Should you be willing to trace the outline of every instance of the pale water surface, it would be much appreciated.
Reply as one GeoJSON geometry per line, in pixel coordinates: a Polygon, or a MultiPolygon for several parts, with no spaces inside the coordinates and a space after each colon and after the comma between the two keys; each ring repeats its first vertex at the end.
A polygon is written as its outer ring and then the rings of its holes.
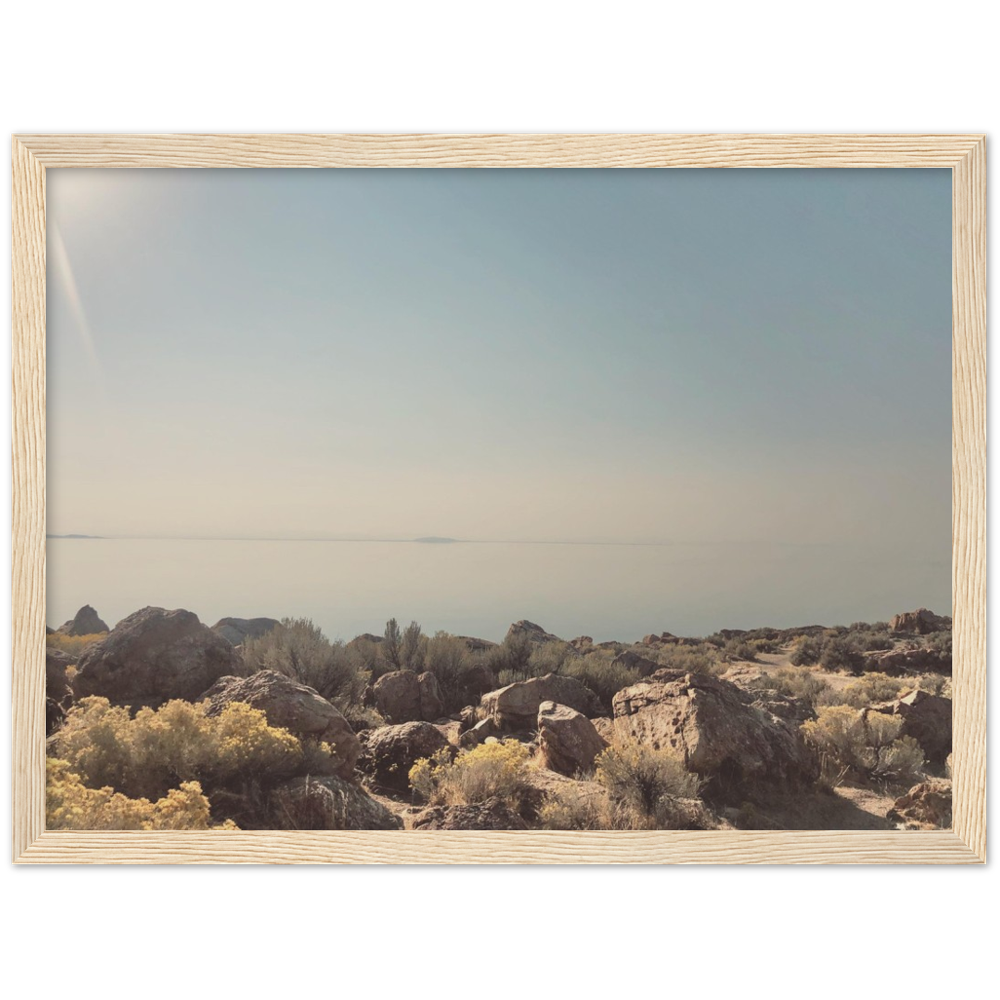
{"type": "Polygon", "coordinates": [[[652,631],[701,636],[719,629],[879,620],[920,605],[951,613],[950,567],[946,561],[891,562],[871,547],[695,544],[660,545],[492,543],[423,544],[403,542],[81,539],[48,539],[47,621],[54,628],[91,603],[110,625],[146,605],[194,610],[209,626],[223,616],[311,617],[330,637],[348,639],[362,632],[381,632],[388,617],[419,621],[428,633],[439,630],[500,640],[511,622],[525,617],[566,638],[587,634],[598,640],[632,640],[652,631]]]}

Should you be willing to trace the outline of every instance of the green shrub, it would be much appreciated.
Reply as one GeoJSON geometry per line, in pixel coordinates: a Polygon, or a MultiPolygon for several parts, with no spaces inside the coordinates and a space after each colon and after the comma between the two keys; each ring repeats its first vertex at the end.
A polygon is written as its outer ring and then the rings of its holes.
{"type": "Polygon", "coordinates": [[[926,645],[931,649],[936,651],[949,659],[952,655],[952,630],[934,632],[927,636],[926,645]]]}
{"type": "Polygon", "coordinates": [[[217,790],[241,791],[248,787],[274,784],[310,768],[310,761],[328,760],[331,749],[324,744],[304,744],[285,729],[268,726],[264,713],[243,703],[231,703],[217,717],[206,716],[207,703],[193,704],[175,699],[155,711],[144,707],[132,719],[127,709],[112,707],[105,698],[89,697],[70,708],[63,727],[52,737],[53,756],[65,760],[86,786],[97,789],[107,786],[132,798],[158,798],[185,782],[198,781],[211,798],[217,790]]]}
{"type": "Polygon", "coordinates": [[[817,677],[806,668],[782,667],[769,674],[763,675],[752,683],[752,688],[770,691],[802,700],[812,706],[830,689],[825,681],[817,677]]]}
{"type": "Polygon", "coordinates": [[[810,666],[818,663],[823,650],[823,641],[813,637],[804,637],[799,639],[790,656],[790,662],[796,666],[810,666]]]}
{"type": "Polygon", "coordinates": [[[896,699],[904,686],[900,679],[891,677],[883,673],[871,672],[840,690],[829,689],[823,693],[819,700],[822,705],[846,705],[855,708],[864,708],[876,703],[896,699]]]}
{"type": "Polygon", "coordinates": [[[422,800],[432,805],[466,805],[482,803],[497,796],[517,810],[528,787],[525,774],[529,756],[528,748],[514,739],[481,744],[470,750],[462,751],[452,760],[450,750],[446,748],[429,758],[421,759],[414,764],[409,773],[410,784],[415,794],[422,800]]]}
{"type": "Polygon", "coordinates": [[[610,650],[600,650],[568,660],[560,672],[579,680],[597,695],[603,705],[610,713],[613,696],[619,691],[641,680],[639,669],[612,662],[614,655],[610,650]]]}
{"type": "Polygon", "coordinates": [[[827,776],[837,778],[848,775],[865,782],[879,781],[896,784],[915,783],[922,775],[924,756],[919,744],[912,738],[899,736],[904,720],[900,717],[874,712],[856,710],[848,706],[820,707],[817,720],[804,723],[800,726],[804,736],[820,753],[827,776]]]}
{"type": "Polygon", "coordinates": [[[418,673],[423,671],[426,649],[428,642],[427,638],[423,635],[421,627],[416,621],[411,621],[402,634],[402,639],[400,649],[400,657],[402,668],[411,670],[418,673]]]}
{"type": "Polygon", "coordinates": [[[681,822],[676,800],[698,797],[699,778],[685,770],[680,759],[667,750],[657,750],[636,741],[606,748],[595,760],[595,778],[606,790],[619,815],[619,821],[632,829],[675,829],[681,822]]]}
{"type": "Polygon", "coordinates": [[[729,662],[740,661],[744,661],[755,662],[757,654],[757,649],[753,643],[744,639],[731,639],[723,647],[721,653],[723,659],[729,662]]]}
{"type": "Polygon", "coordinates": [[[47,757],[46,764],[46,828],[50,830],[206,830],[212,828],[237,829],[234,823],[227,821],[218,828],[210,824],[210,805],[198,782],[184,782],[155,802],[142,798],[129,798],[108,787],[96,789],[86,787],[67,761],[47,757]]]}
{"type": "Polygon", "coordinates": [[[827,640],[824,644],[819,660],[820,666],[828,672],[860,672],[864,664],[864,657],[851,644],[848,640],[838,637],[827,640]]]}
{"type": "Polygon", "coordinates": [[[368,676],[359,666],[357,661],[341,642],[331,643],[310,619],[286,619],[280,625],[259,637],[245,640],[242,646],[243,674],[249,676],[262,670],[273,670],[315,689],[320,695],[333,703],[345,714],[362,703],[368,676]]]}
{"type": "Polygon", "coordinates": [[[456,712],[469,705],[477,705],[482,694],[497,687],[502,686],[484,665],[484,655],[470,651],[466,643],[461,639],[444,632],[439,632],[427,641],[424,665],[425,669],[433,673],[437,679],[446,714],[456,712]]]}
{"type": "Polygon", "coordinates": [[[530,676],[541,676],[551,673],[559,673],[564,672],[564,667],[578,657],[577,652],[567,643],[561,642],[548,642],[534,645],[529,656],[526,671],[530,676]]]}
{"type": "Polygon", "coordinates": [[[717,674],[725,671],[728,667],[718,649],[706,642],[695,646],[683,645],[663,645],[651,655],[663,668],[682,671],[686,673],[704,673],[717,674]]]}
{"type": "Polygon", "coordinates": [[[952,698],[952,678],[938,673],[928,673],[908,680],[907,685],[910,689],[917,688],[931,694],[947,698],[952,698]]]}
{"type": "Polygon", "coordinates": [[[533,645],[526,635],[508,635],[500,645],[491,648],[486,652],[484,660],[486,666],[497,676],[506,671],[521,675],[520,680],[533,675],[528,672],[533,649],[533,645]]]}
{"type": "Polygon", "coordinates": [[[382,659],[387,666],[388,670],[398,670],[402,668],[402,633],[395,618],[391,618],[386,624],[383,641],[379,646],[379,650],[382,659]]]}

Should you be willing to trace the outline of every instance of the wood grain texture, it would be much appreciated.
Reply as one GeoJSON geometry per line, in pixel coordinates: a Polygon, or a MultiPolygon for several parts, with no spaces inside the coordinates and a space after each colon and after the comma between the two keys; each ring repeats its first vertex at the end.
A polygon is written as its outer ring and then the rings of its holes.
{"type": "Polygon", "coordinates": [[[953,694],[954,750],[953,757],[954,831],[985,861],[986,841],[986,595],[987,573],[986,538],[986,398],[986,141],[981,139],[953,170],[953,545],[954,659],[953,694]]]}
{"type": "Polygon", "coordinates": [[[951,831],[880,833],[835,831],[766,833],[746,831],[706,832],[603,832],[599,833],[431,831],[368,832],[214,832],[45,833],[18,859],[27,863],[264,863],[305,864],[328,863],[426,864],[454,863],[533,864],[574,863],[709,863],[776,864],[799,863],[956,864],[979,863],[979,858],[951,831]]]}
{"type": "Polygon", "coordinates": [[[984,138],[978,135],[915,136],[607,135],[355,136],[279,135],[197,136],[22,136],[13,140],[13,857],[21,863],[822,863],[977,863],[986,857],[986,788],[985,310],[986,183],[984,138]],[[45,166],[72,167],[824,167],[953,167],[954,297],[953,544],[955,640],[955,832],[741,832],[562,833],[548,832],[330,832],[88,833],[44,832],[45,358],[45,170],[45,166]]]}
{"type": "Polygon", "coordinates": [[[12,140],[12,389],[13,393],[12,436],[12,622],[13,854],[16,859],[44,830],[44,765],[45,525],[45,170],[17,139],[12,140]]]}
{"type": "Polygon", "coordinates": [[[954,167],[983,136],[979,135],[776,135],[728,134],[684,135],[645,134],[397,135],[315,135],[311,134],[221,135],[24,135],[19,138],[45,167],[169,167],[192,168],[235,167],[368,167],[583,168],[606,167],[638,168],[913,167],[954,167]]]}

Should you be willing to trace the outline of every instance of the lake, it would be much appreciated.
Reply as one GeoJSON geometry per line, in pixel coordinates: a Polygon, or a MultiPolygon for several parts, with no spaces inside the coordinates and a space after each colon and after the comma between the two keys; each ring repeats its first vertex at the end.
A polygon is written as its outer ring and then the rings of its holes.
{"type": "Polygon", "coordinates": [[[751,544],[694,544],[646,545],[466,542],[433,545],[413,542],[153,539],[49,539],[47,543],[47,622],[54,628],[71,618],[80,606],[91,603],[109,625],[146,605],[192,610],[209,626],[222,617],[309,617],[331,637],[348,639],[362,632],[382,633],[386,619],[418,620],[429,635],[437,630],[501,640],[511,622],[525,617],[568,639],[585,633],[597,641],[637,639],[651,631],[703,636],[719,629],[886,620],[894,613],[925,606],[941,614],[951,614],[951,568],[945,561],[890,562],[869,546],[807,546],[751,544]]]}

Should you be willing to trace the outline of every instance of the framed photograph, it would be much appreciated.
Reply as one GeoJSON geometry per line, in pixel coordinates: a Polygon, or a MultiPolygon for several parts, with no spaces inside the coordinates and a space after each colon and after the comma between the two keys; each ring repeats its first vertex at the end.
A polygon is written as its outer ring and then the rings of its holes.
{"type": "Polygon", "coordinates": [[[25,135],[13,137],[13,861],[21,863],[982,863],[986,845],[986,308],[986,157],[984,135],[573,135],[25,135]]]}

